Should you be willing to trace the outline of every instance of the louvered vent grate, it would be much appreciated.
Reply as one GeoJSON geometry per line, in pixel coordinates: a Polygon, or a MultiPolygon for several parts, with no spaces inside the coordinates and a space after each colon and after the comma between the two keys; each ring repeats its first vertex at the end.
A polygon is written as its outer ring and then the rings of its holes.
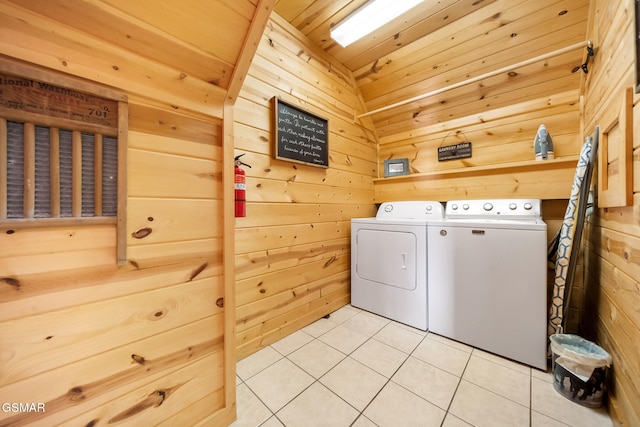
{"type": "Polygon", "coordinates": [[[6,189],[0,189],[0,197],[6,198],[0,206],[5,206],[5,212],[0,212],[0,218],[14,219],[25,218],[55,218],[117,216],[117,207],[118,185],[117,180],[118,160],[117,139],[96,134],[65,130],[6,120],[6,189]],[[82,158],[74,160],[74,153],[82,158]]]}
{"type": "Polygon", "coordinates": [[[118,187],[117,174],[118,158],[117,139],[112,137],[103,137],[103,160],[102,183],[102,208],[104,216],[116,216],[117,212],[117,201],[118,187]]]}
{"type": "Polygon", "coordinates": [[[95,216],[94,209],[94,157],[95,153],[94,146],[94,135],[82,134],[81,143],[82,141],[82,204],[81,215],[84,217],[88,217],[95,216]]]}
{"type": "Polygon", "coordinates": [[[73,182],[72,141],[72,132],[61,130],[59,133],[59,162],[60,166],[59,170],[60,188],[60,192],[59,196],[60,200],[60,217],[73,217],[73,212],[72,207],[73,203],[72,186],[73,182]]]}
{"type": "Polygon", "coordinates": [[[34,216],[37,218],[49,218],[52,216],[51,211],[51,182],[50,177],[51,173],[50,164],[51,163],[49,142],[50,140],[50,130],[48,127],[36,126],[35,129],[35,209],[34,216]]]}
{"type": "Polygon", "coordinates": [[[6,218],[22,218],[24,213],[24,145],[22,142],[24,139],[24,128],[22,124],[11,122],[7,122],[7,137],[8,141],[20,141],[20,143],[8,143],[7,146],[7,209],[6,218]]]}

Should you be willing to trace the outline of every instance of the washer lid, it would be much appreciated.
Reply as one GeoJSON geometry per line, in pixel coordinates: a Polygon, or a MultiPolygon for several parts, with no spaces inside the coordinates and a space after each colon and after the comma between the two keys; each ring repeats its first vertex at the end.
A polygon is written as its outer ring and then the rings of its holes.
{"type": "Polygon", "coordinates": [[[376,219],[383,220],[392,220],[397,219],[426,221],[427,220],[438,220],[444,218],[444,207],[440,202],[434,201],[398,201],[396,202],[386,202],[382,203],[377,212],[376,219]]]}

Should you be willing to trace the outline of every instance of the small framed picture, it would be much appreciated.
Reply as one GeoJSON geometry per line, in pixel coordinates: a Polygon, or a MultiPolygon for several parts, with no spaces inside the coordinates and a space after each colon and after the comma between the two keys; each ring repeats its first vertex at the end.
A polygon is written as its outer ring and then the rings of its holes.
{"type": "Polygon", "coordinates": [[[401,176],[405,175],[409,175],[409,165],[408,158],[402,158],[400,159],[396,159],[384,160],[384,177],[401,176]]]}

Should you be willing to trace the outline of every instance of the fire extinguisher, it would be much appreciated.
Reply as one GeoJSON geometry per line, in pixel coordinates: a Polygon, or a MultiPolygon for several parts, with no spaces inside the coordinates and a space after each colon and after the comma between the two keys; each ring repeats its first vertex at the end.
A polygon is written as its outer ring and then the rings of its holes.
{"type": "Polygon", "coordinates": [[[244,155],[244,153],[234,157],[234,179],[235,201],[235,217],[246,217],[246,182],[245,171],[239,167],[241,166],[246,166],[250,168],[252,167],[239,159],[244,155]]]}

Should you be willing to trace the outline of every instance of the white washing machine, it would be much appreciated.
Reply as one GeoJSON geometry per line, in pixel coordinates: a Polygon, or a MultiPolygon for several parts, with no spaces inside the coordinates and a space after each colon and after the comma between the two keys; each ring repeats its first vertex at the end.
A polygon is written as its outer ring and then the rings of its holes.
{"type": "Polygon", "coordinates": [[[357,218],[351,220],[351,305],[425,331],[428,329],[427,279],[428,250],[427,239],[429,223],[433,220],[444,220],[444,207],[440,202],[428,201],[404,201],[400,202],[385,202],[379,208],[375,218],[357,218]]]}
{"type": "Polygon", "coordinates": [[[463,200],[446,202],[445,220],[440,227],[431,227],[428,237],[431,249],[430,264],[438,267],[429,269],[429,331],[543,370],[547,368],[547,272],[546,249],[547,243],[546,226],[541,215],[541,201],[534,199],[499,199],[495,200],[463,200]]]}

